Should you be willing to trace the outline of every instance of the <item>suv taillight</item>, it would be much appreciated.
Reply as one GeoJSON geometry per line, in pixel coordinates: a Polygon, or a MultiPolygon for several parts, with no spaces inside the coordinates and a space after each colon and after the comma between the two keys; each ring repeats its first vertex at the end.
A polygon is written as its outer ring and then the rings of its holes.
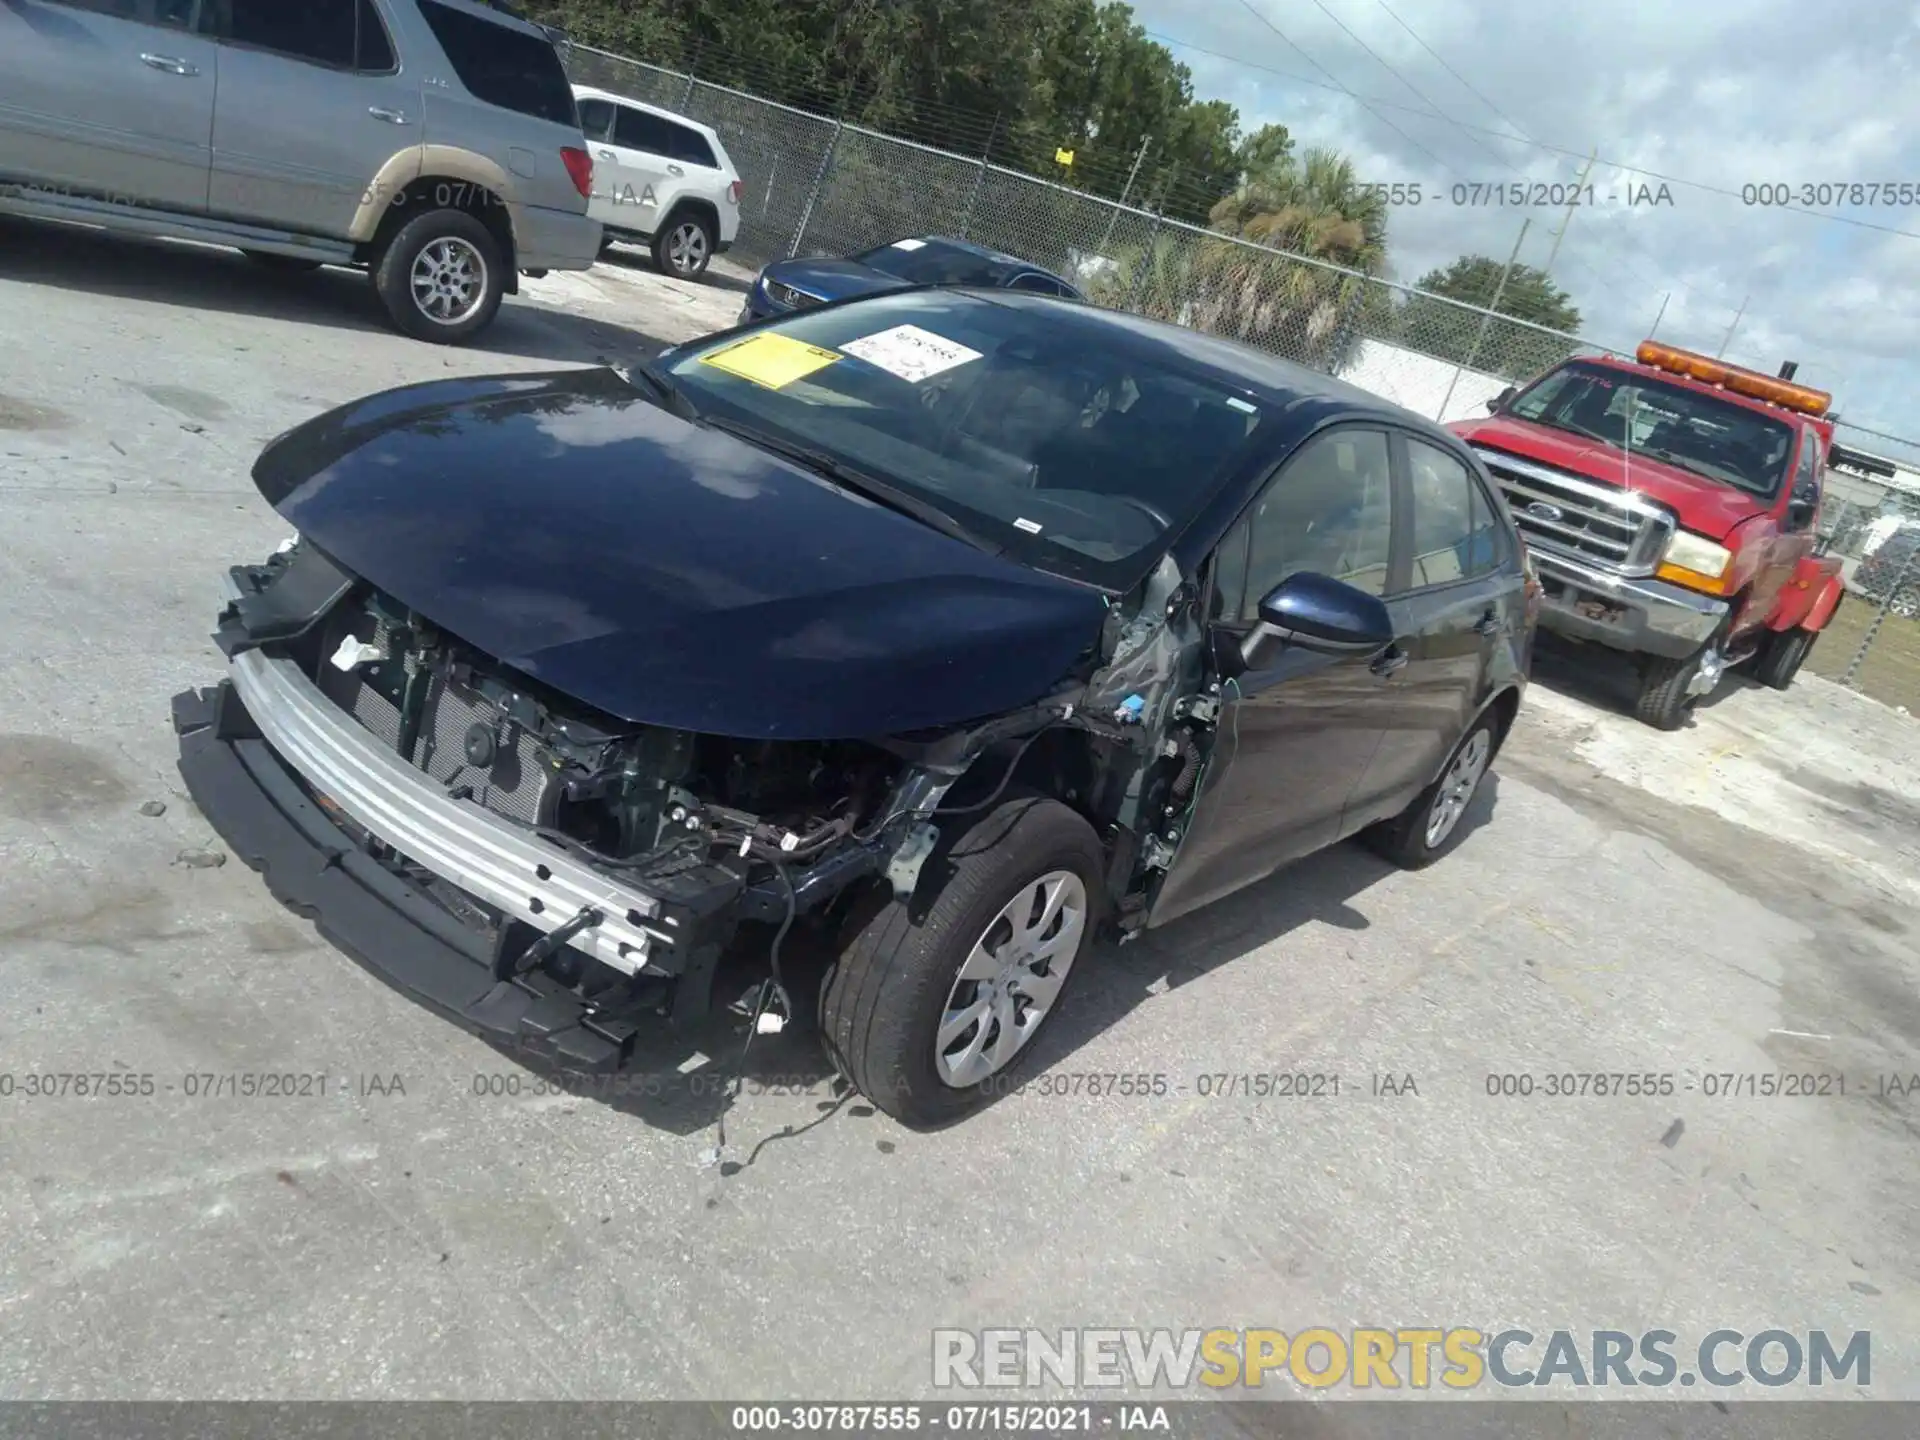
{"type": "Polygon", "coordinates": [[[559,153],[576,188],[583,198],[592,198],[593,161],[587,151],[576,147],[563,147],[559,153]]]}
{"type": "Polygon", "coordinates": [[[743,182],[737,178],[729,185],[728,194],[730,201],[736,205],[740,202],[743,191],[743,182]]]}

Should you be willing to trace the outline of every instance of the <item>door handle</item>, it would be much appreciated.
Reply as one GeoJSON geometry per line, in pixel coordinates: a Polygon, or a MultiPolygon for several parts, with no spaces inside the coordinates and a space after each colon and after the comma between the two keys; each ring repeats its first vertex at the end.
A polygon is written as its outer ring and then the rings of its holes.
{"type": "Polygon", "coordinates": [[[199,72],[198,67],[179,58],[150,53],[142,53],[139,57],[142,63],[152,68],[180,76],[196,76],[199,72]]]}
{"type": "Polygon", "coordinates": [[[409,117],[405,112],[384,107],[374,106],[369,108],[368,113],[375,118],[397,125],[405,125],[410,123],[409,117]]]}
{"type": "Polygon", "coordinates": [[[608,160],[614,160],[618,158],[612,149],[601,149],[598,153],[600,158],[608,160]]]}
{"type": "Polygon", "coordinates": [[[670,163],[666,168],[668,173],[675,176],[684,176],[684,169],[679,165],[670,163]]]}
{"type": "Polygon", "coordinates": [[[1507,634],[1511,627],[1496,609],[1491,609],[1472,626],[1475,632],[1484,637],[1492,637],[1507,634]]]}
{"type": "Polygon", "coordinates": [[[1395,644],[1373,660],[1369,667],[1373,674],[1384,677],[1390,676],[1405,668],[1410,658],[1407,652],[1395,644]]]}

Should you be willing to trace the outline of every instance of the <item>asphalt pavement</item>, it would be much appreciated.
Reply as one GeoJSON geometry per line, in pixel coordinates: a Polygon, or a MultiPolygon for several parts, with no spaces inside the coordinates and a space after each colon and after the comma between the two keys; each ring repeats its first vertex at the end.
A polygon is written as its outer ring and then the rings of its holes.
{"type": "Polygon", "coordinates": [[[266,440],[333,403],[410,380],[618,361],[732,322],[738,277],[680,286],[630,263],[529,283],[474,350],[439,350],[389,332],[356,275],[267,275],[232,255],[0,223],[0,1015],[0,1073],[151,1076],[154,1093],[0,1099],[0,1398],[770,1398],[928,1395],[936,1327],[1385,1326],[1873,1331],[1872,1394],[1920,1398],[1916,1105],[1883,1081],[1920,1073],[1920,756],[1913,720],[1810,677],[1783,696],[1734,681],[1680,734],[1650,732],[1622,714],[1623,676],[1577,655],[1550,654],[1457,854],[1414,875],[1344,845],[1133,944],[1096,953],[1044,1046],[1038,1085],[943,1133],[909,1133],[832,1086],[819,1059],[788,1036],[754,1045],[737,1098],[722,1083],[742,1038],[723,1025],[620,1104],[540,1090],[540,1078],[386,989],[276,904],[200,818],[175,773],[168,697],[221,672],[208,634],[224,567],[265,556],[287,533],[247,478],[266,440]],[[1674,1075],[1671,1094],[1494,1095],[1504,1076],[1630,1072],[1674,1075]],[[1847,1094],[1784,1099],[1706,1076],[1845,1074],[1847,1094]],[[1338,1091],[1284,1098],[1241,1076],[1334,1076],[1338,1091]],[[233,1094],[218,1076],[304,1076],[280,1096],[233,1094]],[[1166,1077],[1142,1095],[1089,1094],[1117,1074],[1166,1077]]]}

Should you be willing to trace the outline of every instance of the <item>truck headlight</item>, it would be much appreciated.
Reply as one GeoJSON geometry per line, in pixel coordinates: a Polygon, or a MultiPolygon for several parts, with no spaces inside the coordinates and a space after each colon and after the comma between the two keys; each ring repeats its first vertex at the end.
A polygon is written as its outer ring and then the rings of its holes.
{"type": "Polygon", "coordinates": [[[1684,530],[1675,530],[1655,571],[1658,577],[1689,588],[1716,594],[1722,594],[1733,553],[1720,544],[1684,530]]]}

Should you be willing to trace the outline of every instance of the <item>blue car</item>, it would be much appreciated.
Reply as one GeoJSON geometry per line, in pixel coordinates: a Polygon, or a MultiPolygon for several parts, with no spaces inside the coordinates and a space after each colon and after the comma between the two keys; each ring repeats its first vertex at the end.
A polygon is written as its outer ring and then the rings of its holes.
{"type": "Polygon", "coordinates": [[[903,239],[844,258],[798,257],[768,265],[757,278],[739,318],[739,324],[832,301],[889,290],[928,285],[1007,289],[1073,299],[1085,299],[1069,282],[1027,261],[970,242],[946,237],[928,236],[903,239]]]}
{"type": "Polygon", "coordinates": [[[489,1038],[574,1073],[643,1069],[633,1083],[670,1084],[731,994],[760,1021],[809,1027],[852,1087],[907,1124],[941,1125],[1000,1094],[1076,975],[1110,963],[1093,941],[1163,925],[1352,834],[1411,869],[1447,853],[1521,703],[1539,602],[1511,516],[1476,453],[1444,428],[1349,385],[1236,343],[1098,306],[1003,290],[934,286],[870,296],[683,343],[639,366],[443,379],[374,395],[309,420],[271,443],[252,471],[257,490],[299,538],[262,563],[231,568],[215,633],[225,676],[174,699],[181,768],[200,812],[276,895],[389,982],[489,1038]]]}

